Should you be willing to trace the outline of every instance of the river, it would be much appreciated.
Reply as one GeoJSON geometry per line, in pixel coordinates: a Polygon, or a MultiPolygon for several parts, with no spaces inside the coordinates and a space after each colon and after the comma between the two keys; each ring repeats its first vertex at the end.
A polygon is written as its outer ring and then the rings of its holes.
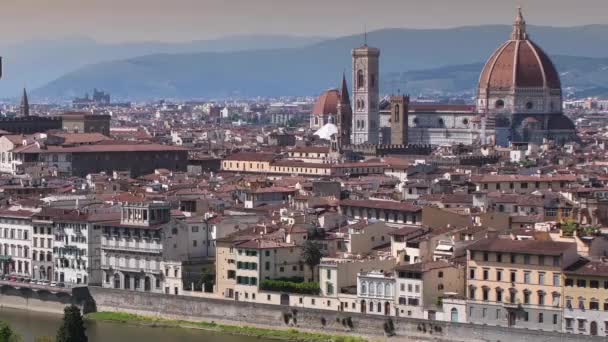
{"type": "MultiPolygon", "coordinates": [[[[128,341],[165,342],[169,341],[190,342],[198,342],[202,341],[211,342],[267,342],[262,339],[251,337],[227,335],[208,331],[191,329],[155,327],[147,327],[125,324],[93,321],[86,323],[87,334],[90,342],[112,341],[110,342],[128,341]]],[[[55,337],[57,330],[61,323],[62,316],[7,308],[0,308],[0,321],[4,321],[10,324],[12,328],[22,336],[24,342],[29,342],[40,336],[50,336],[55,337]]]]}

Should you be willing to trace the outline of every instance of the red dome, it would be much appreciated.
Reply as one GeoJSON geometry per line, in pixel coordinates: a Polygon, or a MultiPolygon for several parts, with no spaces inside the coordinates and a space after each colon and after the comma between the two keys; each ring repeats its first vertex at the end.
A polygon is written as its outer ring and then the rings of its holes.
{"type": "Polygon", "coordinates": [[[482,71],[479,83],[479,89],[510,89],[518,87],[561,89],[561,84],[558,72],[550,59],[542,49],[529,39],[526,32],[525,23],[520,11],[516,20],[511,38],[495,51],[486,64],[482,71]]]}
{"type": "Polygon", "coordinates": [[[336,89],[330,89],[321,94],[313,106],[312,115],[318,115],[337,114],[338,109],[338,104],[340,100],[340,92],[336,89]]]}

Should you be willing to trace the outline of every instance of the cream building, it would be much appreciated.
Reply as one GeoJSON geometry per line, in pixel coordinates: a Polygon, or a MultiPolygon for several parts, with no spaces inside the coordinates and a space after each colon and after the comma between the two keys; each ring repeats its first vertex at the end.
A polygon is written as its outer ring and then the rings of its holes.
{"type": "Polygon", "coordinates": [[[478,241],[467,248],[467,291],[468,303],[467,308],[469,321],[482,324],[554,331],[562,331],[562,303],[563,269],[575,263],[578,258],[575,244],[562,242],[529,240],[516,240],[493,238],[478,241]]]}

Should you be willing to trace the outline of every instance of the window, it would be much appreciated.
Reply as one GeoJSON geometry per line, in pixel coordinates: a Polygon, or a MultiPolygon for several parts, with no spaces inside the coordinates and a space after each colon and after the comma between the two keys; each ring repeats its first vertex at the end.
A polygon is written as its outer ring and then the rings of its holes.
{"type": "Polygon", "coordinates": [[[510,263],[515,264],[516,262],[516,254],[512,253],[511,255],[510,253],[510,263]]]}
{"type": "Polygon", "coordinates": [[[543,272],[541,272],[537,275],[539,276],[539,280],[538,281],[540,285],[544,285],[545,281],[545,273],[543,272]]]}
{"type": "Polygon", "coordinates": [[[475,289],[476,291],[475,287],[470,287],[469,290],[469,299],[475,299],[475,289]]]}
{"type": "Polygon", "coordinates": [[[577,279],[577,287],[581,288],[585,288],[586,286],[586,280],[582,279],[577,279]]]}
{"type": "Polygon", "coordinates": [[[530,263],[530,255],[524,255],[524,264],[529,265],[530,263]]]}
{"type": "Polygon", "coordinates": [[[584,298],[579,298],[578,304],[578,308],[581,310],[585,310],[585,302],[584,298]]]}
{"type": "Polygon", "coordinates": [[[559,302],[560,294],[555,292],[552,295],[552,304],[554,307],[558,307],[559,306],[559,302]]]}
{"type": "Polygon", "coordinates": [[[511,271],[510,274],[510,280],[512,283],[516,282],[516,271],[511,271]]]}
{"type": "Polygon", "coordinates": [[[525,290],[524,293],[524,304],[530,304],[530,294],[529,290],[525,290]]]}
{"type": "Polygon", "coordinates": [[[488,252],[484,252],[483,255],[483,261],[489,261],[489,254],[488,252]]]}
{"type": "Polygon", "coordinates": [[[501,253],[497,253],[496,258],[497,262],[502,262],[502,255],[501,253]]]}
{"type": "Polygon", "coordinates": [[[331,279],[331,270],[329,269],[326,270],[326,275],[327,279],[331,279]]]}
{"type": "Polygon", "coordinates": [[[590,283],[590,288],[593,288],[598,289],[599,287],[599,281],[595,280],[591,280],[590,283]]]}
{"type": "Polygon", "coordinates": [[[573,329],[572,322],[573,324],[573,319],[571,318],[566,318],[565,321],[566,329],[569,330],[573,329]]]}
{"type": "Polygon", "coordinates": [[[482,289],[483,295],[483,301],[488,301],[489,299],[489,288],[485,287],[482,289]]]}
{"type": "Polygon", "coordinates": [[[586,320],[584,319],[578,319],[578,330],[581,331],[585,331],[586,320]]]}
{"type": "Polygon", "coordinates": [[[553,286],[560,286],[560,275],[558,273],[554,273],[553,276],[553,286]]]}
{"type": "Polygon", "coordinates": [[[545,305],[545,293],[543,292],[539,292],[538,295],[538,305],[545,305]]]}
{"type": "Polygon", "coordinates": [[[526,271],[524,273],[524,283],[526,284],[530,284],[530,272],[526,271]]]}
{"type": "Polygon", "coordinates": [[[496,280],[498,281],[502,281],[502,270],[496,270],[496,280]]]}
{"type": "Polygon", "coordinates": [[[473,268],[469,270],[469,278],[471,279],[475,279],[475,269],[473,268]]]}
{"type": "Polygon", "coordinates": [[[554,256],[553,259],[553,266],[555,267],[559,267],[561,263],[560,261],[560,257],[558,256],[554,256]]]}
{"type": "Polygon", "coordinates": [[[565,280],[565,286],[569,287],[573,287],[574,285],[574,280],[569,278],[565,280]]]}
{"type": "Polygon", "coordinates": [[[487,269],[483,269],[483,280],[488,280],[489,278],[489,270],[487,269]]]}
{"type": "Polygon", "coordinates": [[[599,302],[596,300],[594,300],[592,299],[589,305],[589,309],[592,310],[599,310],[599,302]]]}
{"type": "Polygon", "coordinates": [[[538,316],[538,323],[543,323],[544,319],[543,313],[539,313],[538,316]]]}
{"type": "Polygon", "coordinates": [[[496,302],[502,302],[503,298],[502,300],[502,289],[498,289],[497,287],[496,292],[496,302]]]}

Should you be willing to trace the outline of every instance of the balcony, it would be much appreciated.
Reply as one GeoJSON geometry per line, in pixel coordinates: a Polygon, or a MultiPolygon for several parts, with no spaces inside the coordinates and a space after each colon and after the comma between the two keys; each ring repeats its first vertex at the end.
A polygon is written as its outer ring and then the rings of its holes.
{"type": "Polygon", "coordinates": [[[102,249],[106,250],[110,250],[128,252],[137,252],[142,253],[161,254],[162,252],[162,245],[158,243],[143,242],[132,240],[128,241],[124,240],[112,240],[102,239],[102,249]]]}

